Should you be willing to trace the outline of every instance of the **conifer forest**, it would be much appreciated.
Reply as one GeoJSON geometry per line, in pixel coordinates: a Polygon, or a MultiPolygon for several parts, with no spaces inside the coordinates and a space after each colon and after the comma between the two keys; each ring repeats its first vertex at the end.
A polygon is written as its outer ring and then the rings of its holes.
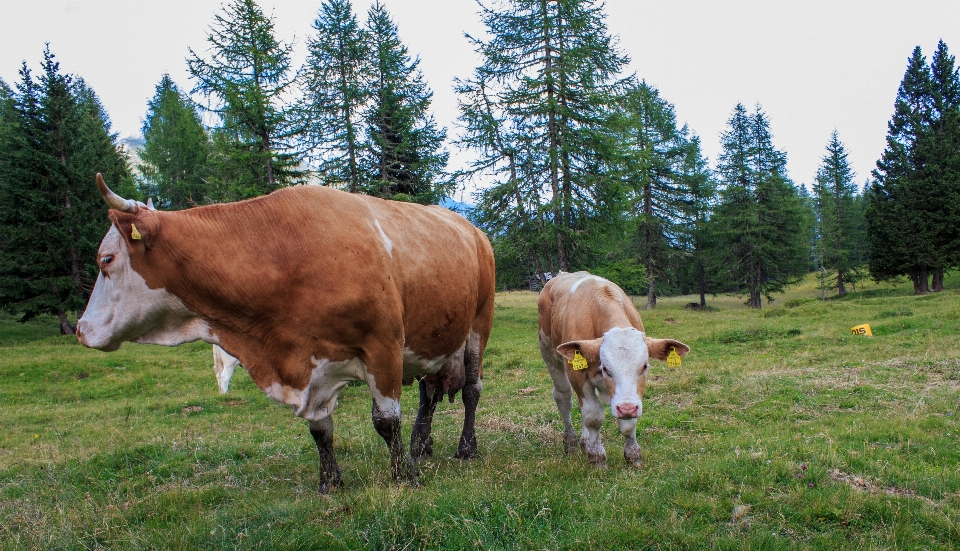
{"type": "Polygon", "coordinates": [[[712,296],[732,294],[758,309],[812,272],[817,274],[822,297],[846,294],[865,280],[910,280],[916,294],[941,292],[945,273],[960,266],[960,72],[942,40],[929,58],[919,47],[908,53],[901,85],[888,93],[892,101],[885,148],[870,174],[854,174],[842,136],[835,132],[823,146],[820,168],[805,183],[792,180],[785,169],[788,152],[777,147],[776,124],[760,105],[731,104],[717,159],[705,158],[699,137],[664,95],[640,75],[624,74],[630,52],[621,51],[606,25],[603,4],[597,0],[513,0],[477,4],[486,34],[467,37],[480,62],[450,83],[427,83],[386,6],[377,2],[363,15],[347,0],[321,0],[301,67],[291,61],[291,44],[276,34],[273,18],[254,0],[229,0],[211,18],[205,43],[192,44],[184,61],[192,79],[178,83],[161,74],[143,116],[143,146],[133,155],[122,148],[96,92],[46,49],[36,73],[24,61],[17,82],[0,82],[0,308],[25,321],[45,313],[58,316],[62,333],[73,333],[71,320],[83,308],[97,275],[96,249],[110,222],[93,181],[97,172],[117,193],[172,210],[255,197],[289,185],[318,184],[389,199],[455,207],[488,234],[496,253],[498,289],[537,289],[558,271],[588,270],[610,279],[655,309],[658,297],[693,294],[704,309],[712,296]],[[431,112],[432,88],[454,85],[460,114],[456,129],[440,127],[431,112]],[[452,149],[465,153],[470,163],[455,170],[447,165],[452,149]],[[470,205],[452,202],[454,190],[473,189],[470,205]]]}

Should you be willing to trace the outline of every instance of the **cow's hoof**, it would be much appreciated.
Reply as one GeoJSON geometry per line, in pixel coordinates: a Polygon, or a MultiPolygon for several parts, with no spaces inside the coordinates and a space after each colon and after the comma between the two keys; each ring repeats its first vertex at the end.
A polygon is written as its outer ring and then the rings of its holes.
{"type": "Polygon", "coordinates": [[[583,452],[585,449],[582,445],[578,446],[578,438],[574,435],[565,435],[564,440],[564,450],[566,454],[571,454],[576,453],[579,447],[580,447],[583,452]]]}
{"type": "Polygon", "coordinates": [[[469,438],[461,437],[461,439],[456,453],[454,458],[462,460],[470,459],[476,456],[477,448],[477,443],[475,438],[469,438]]]}
{"type": "Polygon", "coordinates": [[[321,482],[318,487],[318,493],[322,495],[328,495],[334,490],[338,489],[342,486],[342,482],[338,481],[331,482],[321,482]]]}
{"type": "Polygon", "coordinates": [[[632,457],[625,457],[626,464],[630,467],[635,468],[642,468],[643,466],[642,460],[639,456],[631,458],[632,457]]]}

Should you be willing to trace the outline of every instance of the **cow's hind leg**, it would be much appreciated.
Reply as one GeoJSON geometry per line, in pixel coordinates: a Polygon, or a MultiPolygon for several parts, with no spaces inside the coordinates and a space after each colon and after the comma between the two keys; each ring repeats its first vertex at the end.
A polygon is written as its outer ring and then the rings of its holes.
{"type": "Polygon", "coordinates": [[[462,397],[464,404],[464,421],[461,436],[455,458],[463,460],[472,458],[476,455],[477,447],[475,432],[475,415],[482,389],[482,381],[480,377],[482,357],[480,347],[480,336],[472,330],[468,337],[464,352],[464,364],[465,376],[464,387],[462,391],[462,397]]]}
{"type": "Polygon", "coordinates": [[[314,439],[320,456],[320,481],[318,489],[319,493],[325,494],[342,485],[341,474],[335,458],[333,447],[333,422],[331,414],[321,420],[309,422],[310,432],[314,439]]]}
{"type": "Polygon", "coordinates": [[[620,432],[625,439],[624,458],[627,464],[631,466],[638,467],[642,466],[641,455],[641,451],[636,438],[636,432],[637,418],[631,419],[619,419],[618,422],[620,432]]]}
{"type": "Polygon", "coordinates": [[[434,385],[434,392],[429,393],[430,385],[427,384],[426,378],[419,380],[420,396],[420,402],[416,419],[411,436],[411,455],[415,461],[433,454],[432,444],[433,440],[431,435],[433,415],[438,404],[442,399],[442,388],[438,385],[434,385]]]}

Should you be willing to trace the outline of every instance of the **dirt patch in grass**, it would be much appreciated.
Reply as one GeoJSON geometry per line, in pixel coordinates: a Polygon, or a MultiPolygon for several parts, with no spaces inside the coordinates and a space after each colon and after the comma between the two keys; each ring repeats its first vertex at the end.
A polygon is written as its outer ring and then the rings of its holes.
{"type": "Polygon", "coordinates": [[[829,473],[831,479],[835,482],[842,483],[847,485],[854,489],[875,495],[883,494],[894,497],[905,497],[916,498],[932,506],[939,507],[938,503],[924,496],[917,494],[913,489],[907,489],[889,485],[885,486],[878,480],[846,473],[838,469],[832,469],[829,473]]]}

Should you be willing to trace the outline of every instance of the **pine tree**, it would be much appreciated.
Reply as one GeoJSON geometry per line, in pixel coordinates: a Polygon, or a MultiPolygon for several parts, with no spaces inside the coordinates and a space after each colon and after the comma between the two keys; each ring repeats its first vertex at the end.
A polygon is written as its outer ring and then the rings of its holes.
{"type": "Polygon", "coordinates": [[[225,6],[223,14],[217,14],[207,37],[210,48],[210,59],[203,59],[191,49],[187,60],[189,72],[196,82],[191,93],[200,93],[209,100],[208,109],[219,116],[221,125],[214,143],[218,146],[213,166],[220,172],[220,187],[235,200],[269,193],[281,186],[298,182],[302,177],[297,158],[291,151],[293,136],[290,108],[282,104],[283,95],[294,80],[290,75],[290,47],[276,41],[273,20],[265,16],[254,0],[234,0],[225,6]]]}
{"type": "Polygon", "coordinates": [[[372,103],[366,117],[368,152],[365,169],[371,175],[365,191],[370,194],[390,198],[427,204],[436,203],[446,196],[451,187],[444,170],[450,154],[442,149],[446,134],[446,130],[438,127],[429,111],[432,95],[418,68],[419,59],[411,59],[407,49],[400,40],[397,27],[384,6],[378,1],[370,7],[366,28],[372,60],[369,88],[372,103]]]}
{"type": "Polygon", "coordinates": [[[817,174],[813,192],[817,213],[817,221],[818,247],[823,269],[828,269],[836,273],[835,286],[840,296],[846,294],[845,284],[855,282],[859,267],[855,254],[858,229],[864,222],[859,218],[854,202],[857,191],[854,181],[855,175],[849,165],[845,148],[834,131],[826,148],[827,152],[823,158],[817,174]]]}
{"type": "Polygon", "coordinates": [[[707,273],[712,261],[710,226],[709,222],[717,200],[717,184],[708,166],[707,160],[703,157],[699,137],[693,135],[686,143],[681,173],[681,181],[687,197],[682,211],[684,218],[683,222],[685,230],[682,234],[685,244],[682,248],[685,258],[689,260],[694,269],[695,292],[699,295],[699,305],[701,309],[706,309],[706,294],[717,288],[712,275],[707,273]]]}
{"type": "Polygon", "coordinates": [[[0,308],[19,315],[22,322],[44,313],[58,314],[62,333],[74,333],[67,313],[82,308],[92,288],[98,271],[95,261],[99,242],[109,226],[105,208],[92,176],[102,171],[110,186],[126,194],[136,194],[125,157],[116,145],[116,136],[109,133],[110,122],[94,92],[79,78],[63,74],[48,47],[45,51],[41,75],[35,80],[24,63],[13,104],[13,125],[6,126],[0,150],[14,152],[0,168],[0,223],[0,308]]]}
{"type": "MultiPolygon", "coordinates": [[[[629,60],[616,50],[603,19],[602,4],[591,0],[509,0],[496,9],[482,5],[481,15],[488,30],[489,40],[469,38],[484,61],[478,71],[483,74],[497,118],[509,122],[513,139],[526,145],[524,149],[513,147],[512,152],[531,151],[531,157],[514,159],[517,166],[529,166],[533,181],[527,185],[539,187],[538,197],[545,201],[550,220],[551,239],[560,269],[569,270],[574,257],[583,262],[595,254],[590,239],[604,233],[603,226],[612,222],[609,213],[619,198],[613,181],[604,174],[611,168],[614,147],[607,126],[614,98],[624,83],[616,77],[629,60]]],[[[502,216],[515,217],[515,212],[505,211],[502,216]]]]}
{"type": "Polygon", "coordinates": [[[143,125],[144,146],[140,154],[141,164],[139,168],[144,180],[142,188],[147,195],[157,197],[157,207],[171,210],[182,209],[209,202],[211,193],[205,180],[210,143],[200,117],[190,99],[184,95],[166,73],[157,84],[155,94],[148,104],[148,113],[143,125]]]}
{"type": "Polygon", "coordinates": [[[323,181],[330,185],[340,185],[357,194],[367,178],[361,170],[361,161],[364,156],[363,116],[369,96],[368,81],[371,70],[369,46],[366,31],[358,25],[350,0],[327,0],[322,4],[317,18],[312,25],[317,34],[307,42],[308,55],[301,77],[301,86],[305,100],[299,115],[303,129],[303,141],[306,149],[313,151],[319,163],[318,170],[323,181]]]}
{"type": "Polygon", "coordinates": [[[749,296],[748,303],[752,308],[761,308],[763,296],[772,301],[772,293],[779,293],[806,274],[808,266],[808,250],[806,218],[796,189],[785,175],[786,156],[773,146],[768,121],[758,105],[754,115],[749,115],[744,107],[738,103],[728,123],[730,128],[721,135],[723,150],[718,160],[717,175],[723,188],[713,223],[720,244],[720,261],[735,291],[749,296]]]}

